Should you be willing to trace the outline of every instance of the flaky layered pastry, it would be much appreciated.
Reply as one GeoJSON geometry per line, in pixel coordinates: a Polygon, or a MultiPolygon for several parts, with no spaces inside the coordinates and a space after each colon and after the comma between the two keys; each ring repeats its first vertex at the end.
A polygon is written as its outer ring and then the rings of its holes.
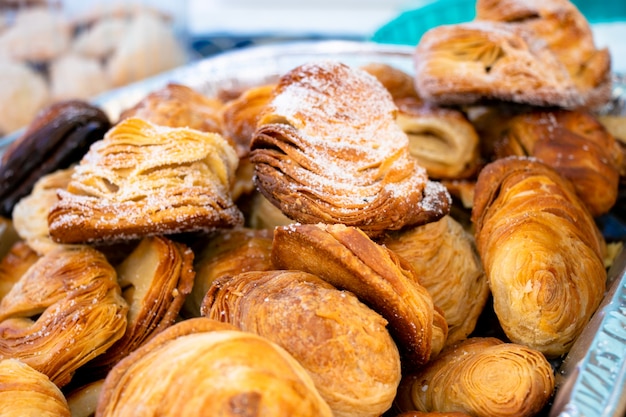
{"type": "Polygon", "coordinates": [[[462,412],[479,417],[500,417],[511,416],[528,417],[535,416],[548,402],[554,389],[554,375],[550,364],[541,353],[525,346],[511,343],[505,343],[493,337],[487,338],[471,338],[446,348],[441,355],[418,372],[404,376],[398,391],[397,404],[399,408],[405,411],[417,409],[426,412],[434,411],[443,412],[462,412]]]}
{"type": "Polygon", "coordinates": [[[5,359],[0,361],[0,415],[7,417],[39,416],[44,417],[68,417],[72,416],[67,402],[61,390],[44,374],[34,369],[28,365],[16,359],[5,359]]]}
{"type": "Polygon", "coordinates": [[[395,415],[395,417],[469,417],[469,415],[465,413],[453,411],[454,412],[433,412],[411,411],[408,411],[395,415]]]}
{"type": "Polygon", "coordinates": [[[617,199],[622,161],[624,157],[617,141],[592,114],[584,111],[558,110],[535,110],[515,116],[507,123],[507,127],[500,141],[496,143],[495,150],[497,158],[513,155],[535,157],[553,168],[563,176],[572,182],[578,194],[594,217],[607,213],[614,205],[617,199]]]}
{"type": "Polygon", "coordinates": [[[409,262],[414,269],[420,284],[426,288],[432,297],[435,305],[443,310],[448,327],[447,345],[452,344],[464,339],[473,332],[489,296],[489,288],[484,270],[478,254],[473,236],[455,219],[449,215],[436,222],[397,232],[389,233],[379,242],[409,262]]]}
{"type": "Polygon", "coordinates": [[[317,391],[311,378],[299,362],[277,345],[253,333],[239,331],[234,326],[205,318],[195,318],[180,322],[168,328],[139,349],[116,365],[106,379],[100,396],[96,413],[96,417],[121,416],[136,416],[139,409],[144,414],[176,417],[181,416],[273,416],[332,417],[332,412],[317,391]]]}
{"type": "Polygon", "coordinates": [[[127,317],[127,327],[124,335],[104,353],[86,365],[92,377],[101,374],[103,378],[113,366],[152,337],[171,325],[176,321],[185,299],[192,289],[195,273],[193,267],[194,253],[185,245],[160,236],[144,238],[134,250],[116,268],[118,279],[123,295],[129,306],[127,317]]]}
{"type": "Polygon", "coordinates": [[[607,103],[611,95],[611,57],[608,48],[596,48],[592,30],[588,21],[571,0],[476,0],[476,19],[503,22],[513,26],[527,29],[536,37],[545,43],[567,70],[574,83],[585,97],[585,105],[593,107],[607,103]]]}
{"type": "Polygon", "coordinates": [[[277,268],[305,271],[318,276],[338,288],[352,292],[362,301],[383,316],[389,323],[390,331],[403,355],[403,366],[410,368],[423,365],[432,357],[436,356],[443,347],[447,336],[447,324],[441,312],[434,307],[432,297],[419,281],[410,264],[390,250],[374,242],[360,229],[342,225],[308,224],[310,225],[294,224],[275,228],[271,259],[277,268]]]}
{"type": "Polygon", "coordinates": [[[246,214],[246,224],[250,227],[256,229],[268,229],[272,230],[278,226],[285,226],[294,222],[282,212],[280,208],[271,203],[263,194],[257,192],[251,195],[249,208],[246,214]]]}
{"type": "Polygon", "coordinates": [[[105,351],[123,336],[126,326],[128,305],[122,297],[115,270],[100,251],[85,246],[71,249],[60,248],[41,257],[33,264],[0,302],[0,359],[16,358],[48,376],[52,382],[61,388],[69,382],[77,369],[105,351]]]}
{"type": "Polygon", "coordinates": [[[406,98],[411,98],[416,100],[420,100],[419,95],[415,88],[414,79],[412,75],[400,69],[388,64],[381,62],[371,62],[360,67],[375,77],[388,91],[391,94],[393,101],[406,98]]]}
{"type": "Polygon", "coordinates": [[[277,85],[272,99],[261,116],[251,144],[250,160],[255,166],[255,182],[259,190],[291,219],[303,223],[340,223],[360,228],[370,235],[380,234],[384,230],[394,230],[409,225],[426,223],[440,218],[449,211],[450,196],[441,184],[429,180],[426,171],[409,155],[407,138],[394,120],[396,109],[389,93],[376,78],[364,71],[333,62],[308,63],[295,68],[282,76],[277,85]]]}
{"type": "Polygon", "coordinates": [[[105,379],[98,379],[98,380],[91,382],[73,389],[66,394],[66,399],[71,412],[71,417],[93,417],[95,413],[99,396],[105,379]]]}
{"type": "Polygon", "coordinates": [[[505,333],[511,341],[529,346],[542,352],[549,357],[557,357],[568,352],[573,342],[583,329],[598,306],[604,295],[606,276],[603,259],[606,245],[592,217],[576,194],[571,183],[545,164],[535,159],[518,157],[509,157],[492,162],[482,170],[477,180],[472,219],[475,227],[477,247],[484,265],[493,298],[494,310],[505,333]]]}
{"type": "Polygon", "coordinates": [[[585,105],[588,98],[576,85],[565,67],[543,41],[539,41],[527,28],[513,26],[506,23],[487,21],[473,21],[459,24],[437,26],[423,35],[414,53],[416,86],[423,100],[439,104],[468,104],[489,100],[498,100],[542,106],[555,106],[574,108],[585,105]]]}
{"type": "Polygon", "coordinates": [[[59,202],[51,208],[48,218],[50,236],[57,242],[69,243],[126,240],[155,235],[165,235],[185,232],[208,231],[221,227],[230,227],[242,224],[243,216],[231,199],[230,188],[238,162],[234,149],[218,134],[202,132],[194,129],[163,127],[135,117],[124,120],[108,131],[104,139],[94,144],[76,168],[67,189],[58,191],[59,202]]]}
{"type": "Polygon", "coordinates": [[[7,254],[0,259],[0,301],[7,294],[8,294],[13,286],[40,257],[28,244],[23,241],[19,240],[12,245],[7,254]]]}
{"type": "Polygon", "coordinates": [[[213,282],[222,276],[232,276],[251,271],[264,271],[274,269],[270,258],[273,236],[273,232],[268,229],[235,228],[218,230],[205,244],[199,244],[195,251],[196,255],[194,261],[195,277],[192,292],[185,299],[183,310],[187,317],[196,317],[200,315],[200,307],[202,302],[213,282]]]}
{"type": "Polygon", "coordinates": [[[245,331],[255,333],[272,341],[285,349],[308,371],[321,395],[337,417],[378,417],[391,407],[401,377],[400,360],[398,349],[386,328],[387,321],[364,304],[352,293],[338,290],[317,276],[302,271],[257,271],[218,279],[210,289],[202,305],[203,316],[230,323],[245,331]]]}
{"type": "Polygon", "coordinates": [[[479,143],[479,137],[473,126],[462,112],[456,109],[433,106],[412,98],[406,98],[394,101],[398,107],[397,123],[409,138],[409,151],[427,171],[429,177],[437,179],[461,179],[471,177],[478,171],[481,161],[479,143]]]}

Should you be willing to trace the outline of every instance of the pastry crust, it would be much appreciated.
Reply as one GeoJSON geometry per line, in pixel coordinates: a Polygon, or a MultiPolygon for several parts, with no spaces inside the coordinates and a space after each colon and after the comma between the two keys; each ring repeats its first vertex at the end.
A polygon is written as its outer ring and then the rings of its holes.
{"type": "Polygon", "coordinates": [[[391,332],[403,356],[403,366],[409,368],[421,366],[440,352],[447,337],[447,324],[440,311],[434,307],[432,297],[424,287],[419,284],[418,279],[410,264],[390,250],[374,242],[361,230],[343,225],[303,224],[293,224],[275,229],[272,251],[272,261],[277,268],[305,271],[318,276],[338,288],[352,292],[361,300],[388,320],[391,332]]]}
{"type": "Polygon", "coordinates": [[[525,346],[511,343],[505,343],[495,338],[471,338],[446,348],[441,355],[421,370],[412,374],[404,376],[398,391],[397,405],[404,411],[416,409],[426,412],[463,412],[473,416],[484,417],[516,416],[525,417],[535,416],[548,402],[554,389],[554,375],[550,364],[541,353],[525,346]]]}
{"type": "Polygon", "coordinates": [[[266,339],[252,333],[239,331],[234,326],[205,318],[195,318],[180,322],[168,328],[118,364],[107,376],[99,399],[96,415],[100,417],[117,416],[136,416],[138,408],[148,414],[157,414],[165,417],[218,415],[232,417],[243,415],[268,415],[280,417],[300,416],[305,417],[332,417],[332,412],[319,394],[306,370],[282,348],[266,339]]]}
{"type": "Polygon", "coordinates": [[[415,88],[414,79],[412,75],[400,69],[388,64],[379,62],[371,62],[361,67],[361,68],[375,77],[390,93],[394,101],[409,98],[420,101],[419,95],[415,88]]]}
{"type": "Polygon", "coordinates": [[[59,201],[51,208],[48,218],[50,234],[53,240],[63,243],[132,240],[147,236],[214,230],[221,227],[231,227],[243,224],[243,215],[231,200],[230,187],[238,161],[234,149],[218,134],[202,132],[194,129],[159,126],[137,118],[124,120],[108,131],[104,139],[93,145],[78,166],[67,189],[59,191],[59,201]]]}
{"type": "Polygon", "coordinates": [[[123,335],[126,328],[126,313],[129,307],[122,297],[115,271],[103,254],[89,247],[67,249],[61,248],[38,259],[11,289],[0,303],[0,359],[16,358],[48,376],[52,382],[61,387],[69,383],[77,369],[112,346],[123,335]]]}
{"type": "Polygon", "coordinates": [[[5,297],[16,283],[40,257],[28,244],[23,241],[18,241],[13,244],[8,252],[0,261],[0,300],[5,297]]]}
{"type": "Polygon", "coordinates": [[[378,417],[389,409],[394,399],[401,375],[399,351],[386,327],[387,321],[358,300],[356,296],[346,291],[340,291],[317,276],[302,271],[255,271],[218,279],[210,289],[202,305],[203,316],[233,324],[242,330],[263,336],[284,348],[309,372],[318,390],[337,417],[378,417]]]}
{"type": "Polygon", "coordinates": [[[545,164],[535,159],[516,157],[510,157],[495,161],[484,168],[478,176],[472,218],[475,227],[477,247],[485,269],[493,298],[494,310],[505,333],[511,341],[529,346],[540,351],[549,357],[558,357],[568,352],[572,344],[584,328],[604,296],[606,273],[604,266],[605,243],[592,217],[576,194],[571,183],[545,164]]]}
{"type": "Polygon", "coordinates": [[[426,171],[408,153],[408,139],[394,120],[396,108],[388,91],[372,76],[364,71],[333,62],[304,64],[287,73],[279,80],[272,99],[259,119],[257,130],[252,140],[250,161],[255,165],[255,182],[259,190],[291,219],[303,223],[340,223],[360,228],[370,235],[380,234],[385,230],[396,230],[408,225],[421,224],[438,219],[449,212],[450,196],[441,184],[429,180],[426,171]]]}

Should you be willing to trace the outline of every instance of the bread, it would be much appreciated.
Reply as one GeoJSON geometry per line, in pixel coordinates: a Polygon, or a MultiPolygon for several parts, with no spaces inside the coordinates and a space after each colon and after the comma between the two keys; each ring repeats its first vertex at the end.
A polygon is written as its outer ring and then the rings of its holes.
{"type": "Polygon", "coordinates": [[[48,220],[50,234],[53,240],[62,243],[84,243],[88,242],[136,240],[146,236],[176,234],[186,232],[207,232],[220,228],[237,226],[243,224],[243,216],[231,199],[230,188],[238,161],[234,149],[218,134],[202,132],[194,129],[158,126],[137,117],[124,120],[109,130],[104,138],[93,146],[78,165],[67,189],[58,191],[59,201],[50,209],[48,220]]]}
{"type": "Polygon", "coordinates": [[[292,355],[310,374],[319,393],[329,405],[335,417],[378,417],[391,407],[401,375],[399,351],[386,327],[387,321],[358,300],[356,296],[346,291],[341,291],[314,275],[299,271],[252,271],[239,274],[232,277],[223,276],[212,285],[202,305],[202,314],[209,318],[233,324],[242,330],[260,335],[279,345],[292,355]]]}
{"type": "Polygon", "coordinates": [[[96,416],[136,416],[139,409],[144,413],[166,416],[186,416],[221,415],[225,416],[252,415],[330,417],[333,413],[316,390],[310,377],[301,365],[283,349],[266,339],[252,333],[239,331],[230,325],[205,318],[196,318],[183,321],[170,327],[115,366],[105,380],[96,411],[96,416]]]}
{"type": "Polygon", "coordinates": [[[409,154],[407,137],[394,121],[396,108],[388,91],[370,74],[337,62],[322,62],[302,65],[282,76],[277,85],[272,99],[259,119],[256,132],[252,140],[250,159],[255,166],[255,182],[259,191],[292,220],[303,223],[340,223],[360,228],[371,236],[410,225],[421,224],[438,219],[449,212],[450,196],[441,184],[429,180],[426,172],[409,154]]]}
{"type": "Polygon", "coordinates": [[[502,328],[511,341],[531,347],[552,358],[566,354],[597,308],[604,295],[606,276],[604,265],[605,242],[592,217],[576,194],[573,185],[550,167],[533,158],[510,157],[492,162],[481,171],[477,181],[472,216],[478,250],[483,263],[492,294],[494,310],[502,328]]]}

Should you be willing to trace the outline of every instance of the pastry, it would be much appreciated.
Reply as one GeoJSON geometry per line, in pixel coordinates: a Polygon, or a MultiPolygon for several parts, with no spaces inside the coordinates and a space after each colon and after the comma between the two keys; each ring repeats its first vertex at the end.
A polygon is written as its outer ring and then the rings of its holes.
{"type": "Polygon", "coordinates": [[[426,223],[438,219],[449,212],[450,196],[440,183],[429,180],[426,171],[409,154],[408,139],[393,119],[397,110],[388,91],[372,76],[364,71],[336,62],[308,63],[295,68],[282,76],[277,85],[272,99],[260,117],[251,145],[250,161],[255,165],[255,183],[260,191],[289,218],[299,223],[340,223],[360,228],[373,237],[387,230],[396,230],[406,226],[426,223]]]}
{"type": "Polygon", "coordinates": [[[460,105],[494,100],[542,106],[555,106],[574,108],[585,105],[587,97],[576,86],[565,67],[545,44],[541,42],[526,28],[512,26],[506,23],[487,21],[472,21],[464,23],[438,26],[431,29],[422,36],[414,54],[416,87],[424,100],[441,105],[460,105]]]}
{"type": "Polygon", "coordinates": [[[399,414],[395,415],[395,417],[469,417],[469,414],[464,413],[460,412],[433,412],[411,411],[407,411],[399,414]]]}
{"type": "Polygon", "coordinates": [[[55,242],[74,243],[133,240],[150,235],[167,235],[188,232],[204,232],[243,224],[243,215],[231,200],[230,187],[238,161],[235,151],[219,134],[202,132],[194,129],[159,126],[139,118],[128,118],[111,128],[102,140],[95,143],[77,166],[67,189],[58,191],[59,201],[50,209],[48,220],[50,235],[55,242]]]}
{"type": "Polygon", "coordinates": [[[477,173],[481,163],[479,141],[479,137],[475,129],[463,113],[456,109],[432,106],[411,98],[406,98],[394,101],[398,107],[397,123],[409,138],[409,152],[426,170],[430,178],[438,179],[461,179],[473,176],[477,173]]]}
{"type": "Polygon", "coordinates": [[[67,402],[61,390],[44,374],[34,369],[28,365],[16,359],[5,359],[0,361],[0,414],[4,417],[20,417],[27,416],[50,417],[68,417],[72,416],[67,402]]]}
{"type": "Polygon", "coordinates": [[[4,257],[11,249],[16,242],[20,240],[20,238],[15,229],[11,218],[0,216],[0,259],[4,257]]]}
{"type": "Polygon", "coordinates": [[[320,396],[307,372],[296,360],[283,349],[266,339],[252,333],[239,331],[233,326],[205,318],[195,318],[180,322],[168,328],[115,366],[104,381],[96,412],[97,417],[120,416],[136,416],[139,409],[146,415],[175,416],[212,416],[261,415],[276,416],[329,417],[333,415],[329,407],[320,396]]]}
{"type": "Polygon", "coordinates": [[[550,110],[536,110],[515,116],[509,121],[501,139],[495,146],[496,156],[500,158],[513,155],[534,157],[552,167],[564,177],[571,181],[577,193],[594,217],[606,214],[613,206],[617,199],[621,165],[624,157],[617,141],[594,116],[584,111],[550,110]]]}
{"type": "Polygon", "coordinates": [[[310,374],[319,392],[337,417],[378,417],[388,410],[392,404],[401,376],[399,351],[386,327],[387,321],[358,300],[356,296],[346,291],[341,291],[314,275],[299,271],[259,271],[243,273],[232,277],[224,276],[213,283],[202,304],[202,314],[209,318],[233,324],[242,330],[260,335],[279,345],[292,355],[310,374]]]}
{"type": "Polygon", "coordinates": [[[86,365],[90,374],[103,376],[120,360],[135,350],[155,335],[176,322],[186,296],[191,292],[195,274],[193,267],[193,252],[185,245],[160,236],[141,239],[140,243],[116,269],[119,284],[123,295],[129,306],[127,317],[127,327],[124,335],[105,352],[86,365]]]}
{"type": "Polygon", "coordinates": [[[66,399],[71,412],[71,417],[90,417],[94,416],[97,405],[98,398],[104,383],[104,379],[101,379],[91,382],[77,388],[73,389],[66,394],[66,399]]]}
{"type": "Polygon", "coordinates": [[[483,267],[477,252],[473,235],[466,231],[460,223],[449,215],[436,222],[397,232],[391,232],[378,242],[410,263],[414,269],[420,284],[426,288],[433,299],[433,303],[443,311],[448,327],[447,345],[452,344],[464,339],[473,332],[489,296],[489,288],[483,267]]]}
{"type": "Polygon", "coordinates": [[[606,104],[611,96],[611,58],[608,48],[596,48],[591,26],[585,17],[572,1],[568,0],[476,0],[476,20],[504,22],[512,26],[528,29],[536,37],[545,42],[550,49],[567,70],[576,86],[586,98],[584,103],[592,108],[606,104]]]}
{"type": "Polygon", "coordinates": [[[421,366],[437,355],[443,346],[447,336],[447,324],[440,311],[434,307],[432,297],[420,283],[410,264],[390,250],[374,242],[360,229],[341,225],[307,224],[293,224],[275,228],[271,258],[274,265],[281,269],[305,271],[318,276],[338,288],[352,292],[363,302],[383,316],[389,323],[389,329],[403,356],[403,366],[410,368],[421,366]]]}
{"type": "Polygon", "coordinates": [[[25,273],[0,302],[0,359],[16,358],[48,376],[59,387],[65,386],[72,378],[77,369],[106,350],[123,335],[126,328],[126,314],[128,306],[122,296],[115,272],[102,253],[89,247],[67,249],[61,248],[39,258],[25,273]]]}
{"type": "Polygon", "coordinates": [[[73,166],[66,169],[61,169],[46,175],[37,180],[30,194],[24,197],[14,206],[13,213],[13,224],[19,236],[35,251],[41,255],[56,249],[60,244],[53,241],[49,236],[48,223],[48,211],[57,201],[57,191],[60,189],[65,189],[69,183],[74,170],[73,166]]]}
{"type": "Polygon", "coordinates": [[[446,348],[439,357],[417,372],[404,376],[398,391],[396,404],[402,411],[419,410],[426,412],[461,412],[478,417],[492,417],[507,416],[530,417],[537,415],[548,402],[554,390],[554,374],[550,364],[541,353],[525,346],[511,343],[505,343],[495,338],[471,338],[446,348]]]}
{"type": "Polygon", "coordinates": [[[604,296],[606,276],[604,265],[605,242],[593,218],[576,194],[573,185],[553,169],[536,159],[520,157],[508,157],[491,163],[482,170],[477,180],[472,218],[475,229],[477,247],[483,263],[492,294],[494,311],[503,330],[512,342],[526,345],[543,353],[550,358],[558,357],[568,352],[572,344],[584,328],[604,296]]]}
{"type": "Polygon", "coordinates": [[[361,66],[361,68],[375,77],[390,93],[394,101],[407,98],[420,101],[419,95],[415,88],[414,79],[412,75],[400,69],[388,64],[380,62],[372,62],[361,66]]]}
{"type": "Polygon", "coordinates": [[[102,64],[95,59],[82,56],[75,54],[66,54],[50,63],[49,74],[51,98],[54,101],[58,101],[74,99],[87,100],[91,99],[109,89],[109,85],[102,64]]]}
{"type": "Polygon", "coordinates": [[[8,252],[0,260],[0,300],[6,296],[14,285],[39,258],[39,255],[27,244],[23,241],[16,241],[11,247],[8,252]]]}
{"type": "Polygon", "coordinates": [[[30,193],[36,181],[43,176],[59,169],[63,169],[80,160],[91,144],[101,139],[110,126],[109,118],[100,108],[79,99],[54,103],[42,110],[18,139],[11,143],[2,156],[0,163],[0,213],[10,217],[15,204],[30,193]]]}
{"type": "Polygon", "coordinates": [[[128,29],[128,19],[116,16],[106,16],[96,21],[90,26],[79,32],[73,41],[72,46],[73,51],[83,56],[99,60],[103,60],[111,56],[117,47],[122,41],[128,29]]]}
{"type": "Polygon", "coordinates": [[[271,203],[263,194],[256,192],[250,198],[251,202],[246,217],[246,221],[249,227],[256,229],[268,229],[272,230],[278,226],[285,226],[294,222],[284,214],[280,209],[280,208],[271,203]]]}
{"type": "Polygon", "coordinates": [[[223,276],[233,276],[243,272],[256,271],[263,271],[274,269],[270,259],[273,232],[268,229],[235,228],[218,230],[214,235],[203,244],[199,244],[195,251],[194,269],[196,274],[191,294],[185,298],[184,311],[188,317],[200,316],[200,307],[205,296],[214,281],[223,276]]]}

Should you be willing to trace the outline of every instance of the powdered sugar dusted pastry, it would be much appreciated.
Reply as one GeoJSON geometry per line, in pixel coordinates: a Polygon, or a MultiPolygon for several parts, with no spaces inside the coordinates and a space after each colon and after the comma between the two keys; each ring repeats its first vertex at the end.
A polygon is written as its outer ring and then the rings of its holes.
{"type": "Polygon", "coordinates": [[[424,33],[414,53],[416,86],[424,100],[442,104],[468,104],[484,100],[499,100],[544,106],[579,107],[586,104],[586,97],[575,84],[565,66],[543,41],[536,37],[527,29],[499,22],[483,21],[474,21],[460,24],[438,26],[424,33]]]}
{"type": "Polygon", "coordinates": [[[66,190],[59,191],[59,202],[51,208],[48,219],[51,238],[58,242],[70,243],[137,239],[144,236],[210,230],[243,224],[243,215],[231,200],[230,187],[238,161],[235,151],[219,134],[202,132],[194,129],[159,126],[137,118],[130,118],[121,122],[108,131],[103,140],[94,144],[79,164],[66,190]]]}
{"type": "Polygon", "coordinates": [[[426,172],[409,153],[408,139],[393,119],[397,110],[388,91],[370,73],[336,62],[321,62],[302,65],[285,74],[278,83],[272,99],[259,119],[257,130],[252,140],[250,160],[255,166],[255,182],[260,191],[289,217],[301,223],[340,223],[360,228],[372,236],[389,229],[399,229],[407,225],[426,223],[440,218],[449,211],[450,196],[441,184],[429,180],[426,172]]]}

